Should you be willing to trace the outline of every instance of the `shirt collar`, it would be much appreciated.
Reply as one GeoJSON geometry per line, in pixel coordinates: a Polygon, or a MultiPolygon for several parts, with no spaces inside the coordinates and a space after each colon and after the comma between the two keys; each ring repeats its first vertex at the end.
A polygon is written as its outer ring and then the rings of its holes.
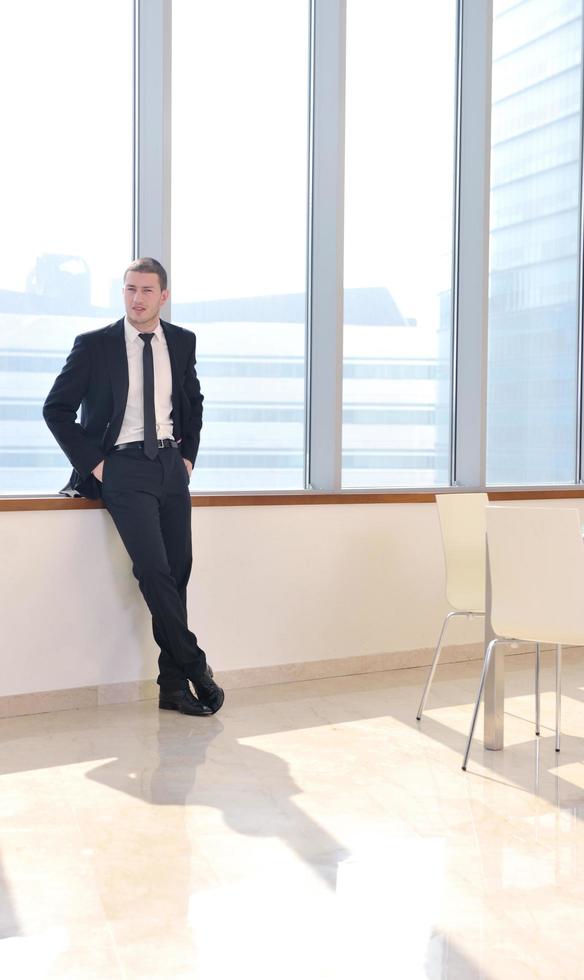
{"type": "MultiPolygon", "coordinates": [[[[139,331],[131,324],[126,316],[124,319],[124,328],[126,341],[131,342],[135,342],[139,337],[139,331]]],[[[158,338],[159,341],[162,340],[163,333],[160,319],[154,331],[154,335],[158,338]]]]}

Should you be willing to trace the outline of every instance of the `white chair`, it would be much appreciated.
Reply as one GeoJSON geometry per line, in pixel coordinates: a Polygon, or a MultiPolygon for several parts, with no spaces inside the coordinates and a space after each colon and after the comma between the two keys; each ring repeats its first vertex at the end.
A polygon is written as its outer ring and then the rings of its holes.
{"type": "Polygon", "coordinates": [[[582,539],[579,512],[575,509],[558,508],[489,506],[486,513],[488,546],[492,596],[491,620],[495,637],[490,643],[486,652],[462,768],[466,768],[485,680],[493,652],[497,644],[514,640],[556,645],[556,751],[560,751],[561,680],[561,645],[584,645],[584,545],[582,539]]]}
{"type": "Polygon", "coordinates": [[[446,594],[449,604],[456,610],[447,614],[443,623],[417,714],[417,721],[422,716],[441,652],[447,627],[451,619],[458,616],[485,616],[486,522],[485,514],[488,503],[487,493],[450,493],[436,495],[446,567],[446,594]]]}

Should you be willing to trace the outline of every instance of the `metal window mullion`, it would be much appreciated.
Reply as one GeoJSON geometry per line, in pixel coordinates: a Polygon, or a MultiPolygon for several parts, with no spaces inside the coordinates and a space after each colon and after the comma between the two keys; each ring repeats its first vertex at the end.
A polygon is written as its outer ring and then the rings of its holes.
{"type": "Polygon", "coordinates": [[[453,390],[454,430],[452,442],[454,452],[452,473],[455,486],[483,489],[486,485],[489,236],[492,43],[492,0],[477,5],[473,0],[461,0],[459,22],[461,26],[459,82],[460,86],[458,208],[458,234],[456,285],[456,346],[453,363],[453,390]]]}
{"type": "Polygon", "coordinates": [[[457,435],[456,416],[458,377],[457,376],[458,364],[457,360],[458,340],[458,289],[459,267],[460,213],[461,127],[462,56],[463,0],[458,0],[457,5],[456,38],[456,69],[455,106],[456,122],[454,156],[453,195],[453,225],[452,280],[451,329],[450,374],[449,458],[449,481],[451,486],[456,486],[457,446],[456,439],[457,435]]]}
{"type": "Polygon", "coordinates": [[[309,488],[330,491],[340,489],[342,465],[343,284],[345,105],[346,0],[313,0],[312,17],[310,155],[311,162],[309,224],[309,285],[307,294],[308,348],[307,358],[310,369],[307,388],[309,409],[307,416],[307,467],[309,488]]]}
{"type": "Polygon", "coordinates": [[[171,257],[170,246],[171,224],[171,60],[172,4],[167,0],[136,0],[135,106],[135,251],[137,256],[153,256],[162,262],[170,276],[171,257]]]}
{"type": "Polygon", "coordinates": [[[576,401],[577,423],[576,440],[575,483],[584,483],[584,392],[583,388],[584,368],[584,277],[582,271],[582,263],[584,259],[584,120],[584,26],[581,26],[580,103],[580,152],[579,165],[580,169],[579,190],[579,223],[578,288],[577,385],[576,401]]]}
{"type": "Polygon", "coordinates": [[[309,49],[308,72],[308,133],[307,146],[308,150],[307,169],[307,216],[306,239],[306,286],[305,309],[305,349],[304,380],[304,441],[303,486],[306,490],[310,484],[311,438],[311,388],[312,366],[312,253],[313,235],[312,231],[313,211],[312,206],[314,169],[313,162],[314,140],[314,55],[315,9],[316,0],[308,0],[309,30],[308,37],[309,49]]]}

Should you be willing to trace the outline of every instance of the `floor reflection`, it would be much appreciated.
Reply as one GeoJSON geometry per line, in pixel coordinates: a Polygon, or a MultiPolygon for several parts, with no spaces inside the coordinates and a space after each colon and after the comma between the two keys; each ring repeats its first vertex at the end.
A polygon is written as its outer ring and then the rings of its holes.
{"type": "Polygon", "coordinates": [[[468,774],[459,768],[477,679],[478,664],[445,666],[437,677],[427,718],[419,726],[414,718],[424,671],[397,671],[231,692],[224,710],[213,719],[191,719],[158,710],[153,702],[0,721],[0,790],[4,879],[0,878],[0,971],[3,975],[31,975],[112,980],[191,976],[228,980],[253,966],[254,980],[338,980],[403,978],[513,980],[543,976],[573,980],[580,975],[582,956],[579,939],[584,887],[580,871],[584,846],[584,713],[581,656],[565,656],[566,706],[561,754],[554,753],[552,674],[543,670],[544,713],[541,739],[533,737],[531,661],[515,657],[507,673],[506,748],[497,754],[475,745],[468,774]]]}

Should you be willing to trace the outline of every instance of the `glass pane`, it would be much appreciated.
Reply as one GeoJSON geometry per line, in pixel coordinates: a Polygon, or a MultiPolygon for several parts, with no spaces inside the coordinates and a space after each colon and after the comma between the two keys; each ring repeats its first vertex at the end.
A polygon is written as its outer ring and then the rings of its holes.
{"type": "Polygon", "coordinates": [[[575,480],[580,150],[582,0],[527,0],[516,6],[494,0],[489,325],[487,471],[488,484],[522,485],[568,483],[575,480]]]}
{"type": "Polygon", "coordinates": [[[1,5],[0,118],[6,140],[0,160],[0,211],[3,220],[0,247],[0,494],[54,493],[66,483],[71,469],[41,417],[43,400],[61,368],[77,334],[103,326],[122,314],[121,281],[124,269],[132,257],[133,99],[133,0],[101,0],[98,5],[85,0],[20,0],[1,5]]]}
{"type": "Polygon", "coordinates": [[[348,0],[347,27],[344,386],[343,391],[343,483],[344,487],[423,486],[445,485],[449,480],[449,429],[452,253],[456,62],[456,0],[413,0],[409,3],[389,4],[383,0],[348,0]]]}
{"type": "Polygon", "coordinates": [[[307,135],[309,20],[307,3],[297,0],[213,0],[173,0],[172,313],[173,321],[197,332],[198,370],[205,399],[201,447],[191,485],[196,490],[303,488],[307,135]]]}

